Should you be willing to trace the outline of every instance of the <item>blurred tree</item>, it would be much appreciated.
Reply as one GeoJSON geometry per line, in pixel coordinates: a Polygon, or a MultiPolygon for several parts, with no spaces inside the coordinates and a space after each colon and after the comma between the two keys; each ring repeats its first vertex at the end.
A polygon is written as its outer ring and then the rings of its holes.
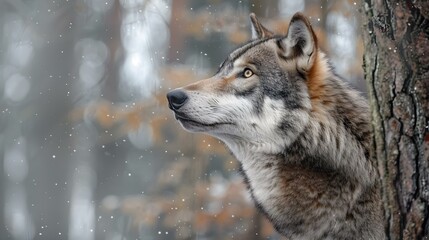
{"type": "Polygon", "coordinates": [[[278,0],[267,1],[261,0],[250,0],[249,3],[249,7],[251,12],[253,12],[258,16],[278,16],[279,12],[278,5],[278,0]]]}
{"type": "Polygon", "coordinates": [[[417,1],[380,1],[366,0],[363,5],[363,9],[365,17],[363,22],[364,28],[363,33],[365,44],[364,66],[371,104],[373,133],[374,132],[372,152],[372,157],[378,159],[386,225],[387,239],[429,239],[429,134],[428,130],[429,118],[429,58],[427,54],[429,50],[429,3],[423,0],[417,1]]]}

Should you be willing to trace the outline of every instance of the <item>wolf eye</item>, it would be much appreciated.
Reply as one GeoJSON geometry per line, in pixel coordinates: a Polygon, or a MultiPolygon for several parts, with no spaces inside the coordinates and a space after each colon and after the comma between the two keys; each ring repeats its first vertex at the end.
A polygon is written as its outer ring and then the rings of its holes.
{"type": "Polygon", "coordinates": [[[246,68],[245,70],[244,68],[243,75],[245,78],[249,78],[250,77],[254,74],[252,70],[248,68],[246,68]]]}

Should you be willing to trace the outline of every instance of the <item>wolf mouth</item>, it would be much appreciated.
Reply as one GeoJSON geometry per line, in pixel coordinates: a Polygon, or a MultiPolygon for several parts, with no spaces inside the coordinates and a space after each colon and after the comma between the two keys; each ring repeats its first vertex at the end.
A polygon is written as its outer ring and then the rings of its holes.
{"type": "Polygon", "coordinates": [[[229,122],[208,123],[206,123],[201,122],[191,119],[188,117],[183,115],[176,112],[175,113],[175,118],[182,123],[188,124],[193,126],[202,127],[213,127],[221,125],[233,125],[233,123],[229,122]]]}

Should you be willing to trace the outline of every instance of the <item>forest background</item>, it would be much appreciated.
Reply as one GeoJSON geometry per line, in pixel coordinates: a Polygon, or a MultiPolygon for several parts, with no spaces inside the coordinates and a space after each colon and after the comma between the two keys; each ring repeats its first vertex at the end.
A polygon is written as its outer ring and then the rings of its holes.
{"type": "Polygon", "coordinates": [[[266,26],[278,33],[286,33],[289,18],[299,10],[310,18],[322,47],[328,54],[338,74],[365,95],[366,91],[362,67],[363,46],[362,42],[359,3],[352,1],[282,0],[259,1],[255,0],[232,1],[220,0],[75,0],[1,0],[0,5],[0,216],[2,239],[277,239],[281,239],[264,217],[257,212],[237,171],[238,163],[218,140],[205,135],[191,134],[182,130],[167,107],[165,95],[169,90],[209,76],[214,73],[229,52],[250,38],[249,12],[255,12],[266,26]]]}

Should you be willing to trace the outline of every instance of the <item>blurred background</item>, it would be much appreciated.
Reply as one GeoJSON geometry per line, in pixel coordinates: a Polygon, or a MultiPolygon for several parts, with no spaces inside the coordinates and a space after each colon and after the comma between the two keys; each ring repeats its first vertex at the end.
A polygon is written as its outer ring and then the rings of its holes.
{"type": "Polygon", "coordinates": [[[363,92],[365,88],[362,73],[362,42],[360,36],[359,6],[354,1],[278,0],[244,0],[238,1],[210,0],[0,0],[0,239],[282,239],[265,219],[256,211],[237,171],[238,164],[219,141],[204,135],[186,133],[176,122],[166,103],[165,95],[169,90],[209,76],[214,72],[230,51],[250,38],[249,12],[254,12],[266,26],[278,33],[286,33],[288,20],[297,11],[302,11],[309,17],[319,37],[323,49],[328,52],[337,73],[363,92]]]}

